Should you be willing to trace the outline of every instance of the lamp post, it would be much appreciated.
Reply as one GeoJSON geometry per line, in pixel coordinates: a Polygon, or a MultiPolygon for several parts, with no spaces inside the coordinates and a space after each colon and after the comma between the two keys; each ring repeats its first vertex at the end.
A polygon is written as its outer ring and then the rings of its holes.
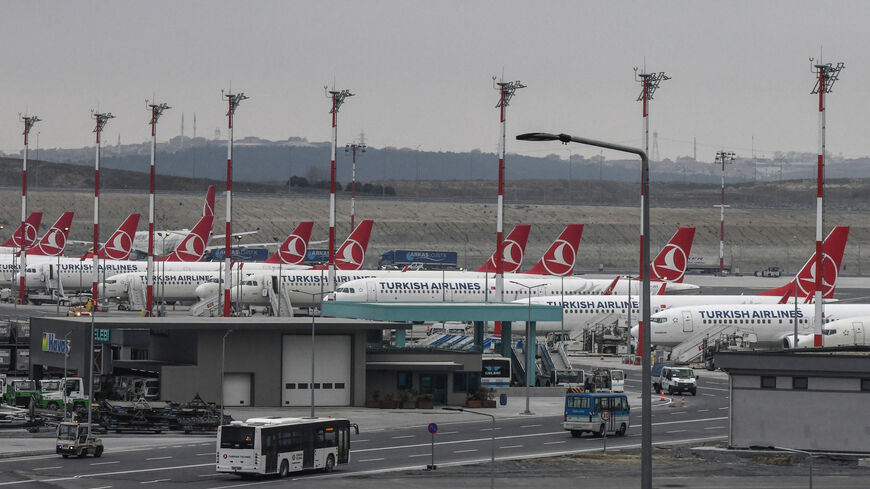
{"type": "MultiPolygon", "coordinates": [[[[310,418],[315,418],[315,395],[314,391],[315,371],[315,323],[313,310],[310,311],[311,323],[311,378],[309,386],[311,392],[310,409],[310,418]]],[[[332,291],[310,292],[303,291],[296,289],[291,289],[291,291],[311,296],[312,304],[314,301],[315,296],[327,294],[332,291]]]]}
{"type": "MultiPolygon", "coordinates": [[[[649,323],[650,317],[649,240],[644,238],[642,245],[640,270],[648,272],[642,274],[642,321],[640,325],[639,353],[642,353],[642,481],[641,489],[652,489],[652,446],[651,415],[651,367],[649,354],[642,352],[642,348],[648,348],[650,341],[649,323]]],[[[642,220],[642,229],[644,237],[649,235],[649,195],[648,191],[649,175],[648,160],[646,152],[636,148],[564,134],[532,133],[517,135],[517,140],[532,141],[560,141],[564,144],[571,142],[593,146],[637,155],[641,158],[642,220]]]]}
{"type": "Polygon", "coordinates": [[[67,369],[70,346],[70,342],[69,337],[73,331],[71,330],[66,333],[67,334],[63,337],[66,342],[66,350],[64,356],[64,368],[62,392],[62,397],[64,408],[64,422],[67,418],[67,400],[66,389],[67,369]]]}
{"type": "Polygon", "coordinates": [[[224,388],[225,366],[225,349],[226,339],[228,335],[232,333],[232,329],[228,329],[225,333],[222,338],[221,362],[220,377],[220,390],[219,394],[220,400],[220,418],[219,424],[223,426],[224,400],[224,388]]]}
{"type": "Polygon", "coordinates": [[[526,363],[526,377],[525,381],[526,385],[526,394],[525,411],[521,414],[526,415],[530,415],[534,414],[530,410],[530,385],[531,381],[530,377],[531,367],[534,361],[534,351],[532,350],[530,356],[530,348],[529,344],[535,341],[531,334],[531,297],[532,289],[544,286],[547,284],[539,284],[530,286],[512,280],[509,282],[528,289],[528,318],[526,328],[526,343],[525,347],[526,363]]]}
{"type": "Polygon", "coordinates": [[[809,489],[813,489],[813,462],[812,464],[813,454],[810,452],[802,450],[776,446],[775,449],[795,453],[799,453],[807,456],[809,460],[809,489]]]}
{"type": "Polygon", "coordinates": [[[495,451],[495,416],[487,413],[483,413],[463,408],[443,407],[444,410],[452,411],[465,412],[482,416],[488,416],[491,420],[491,452],[490,475],[490,485],[491,489],[494,489],[494,473],[495,451]]]}

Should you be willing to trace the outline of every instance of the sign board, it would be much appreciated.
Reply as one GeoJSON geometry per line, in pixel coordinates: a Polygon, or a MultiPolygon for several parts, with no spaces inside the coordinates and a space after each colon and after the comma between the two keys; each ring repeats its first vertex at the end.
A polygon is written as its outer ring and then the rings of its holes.
{"type": "Polygon", "coordinates": [[[602,411],[601,414],[601,419],[606,422],[607,421],[609,421],[610,417],[610,412],[608,411],[602,411]]]}
{"type": "Polygon", "coordinates": [[[328,249],[308,249],[305,256],[305,263],[311,264],[314,263],[327,263],[329,259],[329,253],[328,249]]]}
{"type": "Polygon", "coordinates": [[[69,353],[70,344],[70,340],[57,338],[54,333],[45,332],[42,336],[42,351],[56,353],[66,355],[69,353]]]}
{"type": "Polygon", "coordinates": [[[434,435],[438,430],[437,424],[435,423],[431,423],[428,425],[428,429],[429,433],[434,435]]]}
{"type": "Polygon", "coordinates": [[[94,328],[94,341],[105,342],[110,342],[110,330],[103,328],[94,328]]]}

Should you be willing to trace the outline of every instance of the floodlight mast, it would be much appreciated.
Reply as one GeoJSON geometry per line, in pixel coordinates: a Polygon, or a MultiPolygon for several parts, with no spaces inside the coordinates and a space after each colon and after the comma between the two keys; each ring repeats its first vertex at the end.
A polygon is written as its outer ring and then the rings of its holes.
{"type": "Polygon", "coordinates": [[[98,292],[99,269],[98,265],[99,253],[99,216],[100,212],[99,200],[101,145],[101,135],[108,121],[115,117],[112,113],[91,113],[95,121],[95,127],[93,131],[96,139],[95,160],[94,215],[93,246],[93,254],[92,252],[93,264],[92,299],[93,306],[91,313],[93,317],[99,301],[98,292]]]}
{"type": "MultiPolygon", "coordinates": [[[[27,185],[27,166],[29,147],[29,133],[32,128],[37,122],[41,121],[37,115],[20,117],[24,124],[24,149],[22,173],[22,196],[21,227],[22,231],[20,242],[19,300],[22,304],[26,304],[26,249],[33,244],[29,237],[26,220],[27,207],[26,203],[27,185]]],[[[33,235],[35,239],[37,229],[33,229],[33,235]]]]}
{"type": "Polygon", "coordinates": [[[228,103],[228,136],[227,171],[226,208],[225,251],[224,268],[226,271],[224,283],[223,300],[223,316],[228,318],[231,314],[231,299],[230,295],[231,289],[231,247],[232,225],[232,161],[233,139],[233,116],[240,102],[249,98],[242,92],[233,94],[231,89],[225,93],[222,89],[222,96],[228,103]]]}
{"type": "Polygon", "coordinates": [[[334,290],[335,286],[335,191],[336,169],[337,145],[337,121],[340,108],[346,98],[355,95],[348,90],[329,90],[328,86],[323,86],[326,93],[326,97],[331,99],[332,105],[330,112],[332,116],[332,137],[331,154],[330,177],[330,190],[329,217],[330,221],[329,236],[328,240],[329,244],[328,271],[327,277],[329,283],[334,290]]]}
{"type": "Polygon", "coordinates": [[[724,264],[724,237],[725,207],[731,207],[725,205],[725,167],[726,163],[734,162],[735,157],[735,153],[723,151],[716,152],[716,162],[721,163],[721,200],[720,205],[713,207],[720,207],[720,236],[719,259],[719,273],[720,277],[723,276],[724,264]]]}
{"type": "Polygon", "coordinates": [[[172,108],[165,103],[158,104],[154,103],[149,104],[147,99],[145,104],[151,113],[151,118],[150,122],[152,142],[151,147],[149,194],[149,212],[148,235],[147,280],[146,315],[153,316],[153,296],[154,274],[154,225],[155,203],[155,171],[157,142],[156,131],[157,123],[164,110],[172,108]]]}
{"type": "Polygon", "coordinates": [[[499,101],[496,106],[500,111],[500,128],[498,174],[497,221],[497,235],[496,252],[493,257],[496,268],[495,293],[496,302],[504,302],[504,268],[503,214],[504,164],[506,153],[506,108],[517,90],[526,87],[519,81],[504,82],[503,80],[496,82],[497,77],[493,76],[493,87],[500,92],[499,101]]]}
{"type": "Polygon", "coordinates": [[[819,94],[819,149],[817,163],[817,205],[816,228],[816,267],[814,292],[815,298],[814,347],[823,347],[822,324],[824,313],[824,305],[823,301],[824,293],[824,247],[823,243],[824,207],[823,195],[824,191],[824,163],[826,147],[825,139],[826,133],[825,94],[830,93],[844,66],[844,62],[821,64],[813,64],[814,58],[810,57],[811,73],[818,74],[818,78],[811,94],[819,94]]]}
{"type": "Polygon", "coordinates": [[[351,143],[345,145],[345,152],[352,152],[352,171],[351,194],[351,202],[350,225],[351,231],[355,229],[355,199],[356,177],[356,163],[357,149],[362,153],[366,152],[367,145],[363,143],[351,143]]]}

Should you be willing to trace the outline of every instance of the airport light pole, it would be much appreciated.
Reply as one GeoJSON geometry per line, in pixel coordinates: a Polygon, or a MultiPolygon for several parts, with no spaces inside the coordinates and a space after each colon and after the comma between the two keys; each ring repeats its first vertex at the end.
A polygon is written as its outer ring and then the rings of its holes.
{"type": "Polygon", "coordinates": [[[503,80],[497,82],[494,75],[493,80],[493,87],[499,91],[500,97],[496,106],[500,111],[500,123],[498,179],[497,214],[497,234],[496,251],[494,255],[496,270],[495,290],[496,302],[504,302],[504,266],[503,216],[504,164],[506,153],[506,108],[517,90],[527,87],[519,81],[504,82],[503,80]]]}
{"type": "Polygon", "coordinates": [[[225,366],[225,352],[226,338],[234,331],[228,328],[222,338],[221,362],[220,377],[220,390],[219,394],[220,404],[219,425],[223,425],[224,413],[224,388],[225,366]]]}
{"type": "Polygon", "coordinates": [[[443,407],[442,409],[450,411],[466,412],[477,415],[489,417],[491,420],[491,429],[490,427],[491,435],[491,452],[490,475],[490,485],[491,489],[495,488],[494,481],[495,445],[495,416],[490,414],[471,410],[463,408],[447,407],[443,407]]]}
{"type": "Polygon", "coordinates": [[[66,421],[67,419],[67,406],[66,383],[68,367],[68,361],[71,342],[69,338],[73,331],[71,330],[65,334],[64,339],[66,342],[66,350],[64,354],[64,372],[63,376],[62,397],[64,408],[64,415],[63,420],[66,421]]]}
{"type": "Polygon", "coordinates": [[[520,414],[527,415],[535,414],[530,411],[530,387],[531,381],[530,377],[531,367],[534,363],[535,350],[529,346],[535,343],[535,339],[531,334],[531,298],[532,290],[538,287],[546,286],[546,284],[527,285],[511,280],[510,282],[516,285],[526,288],[528,293],[528,316],[526,328],[526,342],[525,346],[526,366],[526,392],[525,411],[520,414]]]}
{"type": "Polygon", "coordinates": [[[345,152],[352,152],[352,171],[351,194],[350,228],[352,231],[355,227],[355,199],[356,177],[356,164],[357,150],[360,150],[361,154],[365,152],[367,147],[364,143],[353,143],[345,145],[345,152]]]}
{"type": "MultiPolygon", "coordinates": [[[[20,244],[20,249],[19,296],[19,300],[22,304],[26,304],[26,250],[31,244],[27,227],[26,218],[27,207],[26,203],[27,185],[27,166],[29,145],[28,138],[32,126],[41,120],[37,115],[20,117],[24,124],[24,148],[22,172],[22,195],[21,218],[22,232],[20,244]]],[[[36,235],[36,229],[33,230],[34,238],[36,235]]]]}
{"type": "Polygon", "coordinates": [[[166,103],[157,104],[155,103],[148,104],[148,100],[146,100],[146,105],[151,113],[150,127],[151,125],[151,148],[150,169],[149,192],[149,212],[148,235],[147,277],[146,308],[147,306],[146,316],[153,316],[153,296],[154,274],[154,223],[155,201],[155,170],[157,141],[156,130],[158,119],[162,115],[163,111],[170,108],[166,103]]]}
{"type": "Polygon", "coordinates": [[[831,92],[834,84],[838,80],[840,71],[844,68],[844,63],[840,62],[835,65],[830,63],[824,64],[813,64],[814,60],[811,56],[810,60],[812,73],[818,74],[818,78],[811,94],[819,94],[819,149],[817,161],[817,202],[816,225],[816,247],[815,300],[814,347],[823,347],[822,322],[824,315],[824,255],[823,232],[824,205],[823,201],[824,185],[824,165],[826,146],[825,140],[826,134],[825,95],[831,92]]]}
{"type": "Polygon", "coordinates": [[[720,207],[720,235],[719,258],[719,277],[723,276],[724,264],[724,236],[725,208],[730,206],[725,206],[725,167],[726,163],[733,162],[735,158],[735,152],[718,151],[716,154],[716,159],[717,163],[721,163],[721,200],[720,205],[714,207],[720,207]]]}
{"type": "Polygon", "coordinates": [[[794,453],[799,453],[804,455],[808,458],[809,462],[809,489],[813,489],[813,455],[811,452],[802,450],[775,446],[774,449],[781,450],[794,453]]]}
{"type": "MultiPolygon", "coordinates": [[[[642,489],[652,489],[652,463],[651,394],[651,361],[648,351],[644,352],[641,348],[647,348],[650,343],[650,332],[648,327],[650,319],[650,273],[643,273],[642,278],[642,321],[639,326],[639,345],[638,352],[642,354],[642,485],[642,489]]],[[[532,141],[560,141],[564,144],[571,142],[599,147],[638,155],[641,160],[641,180],[642,190],[648,186],[649,178],[648,158],[644,150],[616,144],[563,134],[533,133],[517,135],[517,140],[532,141]]],[[[649,199],[647,193],[642,192],[642,234],[647,236],[649,229],[649,199]]],[[[649,270],[649,242],[644,240],[642,245],[640,270],[649,270]]]]}
{"type": "Polygon", "coordinates": [[[330,112],[332,116],[332,134],[331,155],[330,178],[330,191],[329,216],[330,224],[328,242],[329,246],[328,277],[329,281],[334,285],[335,273],[335,192],[336,169],[337,147],[337,126],[338,114],[341,106],[346,98],[355,95],[348,90],[329,90],[328,86],[324,86],[327,98],[331,98],[332,106],[330,112]]]}
{"type": "Polygon", "coordinates": [[[222,91],[222,96],[228,103],[228,145],[227,168],[226,211],[225,252],[224,265],[227,271],[225,276],[223,293],[224,299],[223,309],[224,317],[229,317],[231,312],[231,297],[230,299],[232,277],[230,271],[231,263],[232,209],[232,161],[233,139],[233,116],[240,102],[249,98],[242,92],[238,93],[226,92],[222,91]]]}
{"type": "MultiPolygon", "coordinates": [[[[315,418],[315,349],[315,321],[313,311],[313,309],[310,310],[311,324],[311,378],[309,386],[311,394],[310,407],[310,418],[315,418]]],[[[323,295],[331,292],[332,291],[314,292],[308,292],[296,289],[291,289],[291,291],[311,296],[312,303],[314,302],[314,298],[319,295],[323,295]]]]}

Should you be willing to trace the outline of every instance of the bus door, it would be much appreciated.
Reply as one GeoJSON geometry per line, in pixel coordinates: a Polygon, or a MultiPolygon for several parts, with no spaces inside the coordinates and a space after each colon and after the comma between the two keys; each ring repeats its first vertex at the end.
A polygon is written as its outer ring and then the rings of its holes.
{"type": "Polygon", "coordinates": [[[338,455],[337,463],[340,464],[348,463],[349,459],[350,429],[349,425],[345,426],[340,426],[336,427],[338,439],[337,453],[338,455]]]}
{"type": "Polygon", "coordinates": [[[693,325],[691,312],[687,311],[683,311],[683,332],[693,332],[693,325]]]}
{"type": "Polygon", "coordinates": [[[265,473],[273,473],[277,471],[278,448],[277,443],[277,433],[273,430],[261,430],[262,434],[262,454],[265,459],[265,473]]]}

